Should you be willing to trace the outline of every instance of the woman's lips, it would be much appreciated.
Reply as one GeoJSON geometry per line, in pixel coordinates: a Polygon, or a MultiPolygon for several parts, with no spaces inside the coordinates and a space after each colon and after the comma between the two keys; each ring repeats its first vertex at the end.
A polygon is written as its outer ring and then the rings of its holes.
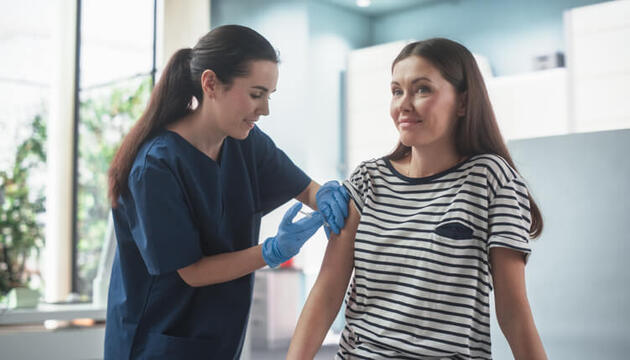
{"type": "Polygon", "coordinates": [[[422,123],[422,121],[418,119],[406,118],[400,118],[398,122],[398,126],[402,128],[412,127],[414,126],[422,123]]]}

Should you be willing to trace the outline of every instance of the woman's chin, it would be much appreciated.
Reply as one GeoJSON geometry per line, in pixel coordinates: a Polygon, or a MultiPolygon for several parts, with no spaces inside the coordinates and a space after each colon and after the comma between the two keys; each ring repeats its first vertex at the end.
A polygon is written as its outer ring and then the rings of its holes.
{"type": "Polygon", "coordinates": [[[405,134],[401,134],[399,140],[404,146],[411,147],[416,144],[416,142],[414,138],[410,136],[405,136],[405,134]]]}
{"type": "Polygon", "coordinates": [[[426,134],[409,134],[401,133],[399,139],[402,144],[409,147],[419,147],[426,146],[434,142],[436,140],[422,135],[426,134]]]}

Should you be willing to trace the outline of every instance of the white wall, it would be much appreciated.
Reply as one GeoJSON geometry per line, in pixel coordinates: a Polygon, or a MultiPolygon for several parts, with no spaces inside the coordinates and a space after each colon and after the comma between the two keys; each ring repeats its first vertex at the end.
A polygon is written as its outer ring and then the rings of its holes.
{"type": "MultiPolygon", "coordinates": [[[[541,210],[544,221],[544,229],[540,238],[532,243],[532,254],[526,267],[527,290],[535,321],[550,359],[626,359],[630,351],[630,271],[627,265],[627,255],[630,251],[630,234],[627,228],[630,217],[630,187],[630,163],[627,158],[630,148],[630,129],[576,134],[511,141],[508,145],[516,165],[526,181],[541,210]]],[[[493,314],[492,334],[494,359],[511,359],[511,353],[493,314]]]]}
{"type": "Polygon", "coordinates": [[[211,27],[229,24],[237,24],[251,27],[266,37],[279,52],[280,60],[277,92],[271,95],[270,108],[270,115],[260,119],[258,126],[270,135],[277,145],[285,151],[300,167],[307,166],[307,148],[303,145],[308,143],[309,136],[307,122],[309,108],[307,99],[308,83],[308,18],[305,1],[279,0],[260,1],[256,0],[240,0],[236,1],[214,0],[211,9],[211,27]]]}

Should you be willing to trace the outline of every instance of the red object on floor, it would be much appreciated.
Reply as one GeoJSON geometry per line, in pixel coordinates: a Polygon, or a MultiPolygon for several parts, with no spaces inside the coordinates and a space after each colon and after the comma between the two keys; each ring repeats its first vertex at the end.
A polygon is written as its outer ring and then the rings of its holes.
{"type": "Polygon", "coordinates": [[[293,258],[290,259],[280,265],[280,268],[293,268],[293,258]]]}

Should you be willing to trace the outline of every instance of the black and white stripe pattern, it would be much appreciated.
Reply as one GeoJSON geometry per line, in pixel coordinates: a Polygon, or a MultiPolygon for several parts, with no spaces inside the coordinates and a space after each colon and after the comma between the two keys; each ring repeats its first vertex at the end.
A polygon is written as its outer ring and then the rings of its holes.
{"type": "Polygon", "coordinates": [[[494,155],[477,155],[449,170],[427,178],[409,178],[399,174],[385,158],[363,162],[344,184],[362,215],[355,240],[353,277],[346,300],[346,325],[342,334],[337,359],[491,359],[489,298],[492,287],[488,256],[490,248],[495,246],[508,247],[529,255],[530,213],[527,188],[522,179],[501,157],[494,155]]]}

